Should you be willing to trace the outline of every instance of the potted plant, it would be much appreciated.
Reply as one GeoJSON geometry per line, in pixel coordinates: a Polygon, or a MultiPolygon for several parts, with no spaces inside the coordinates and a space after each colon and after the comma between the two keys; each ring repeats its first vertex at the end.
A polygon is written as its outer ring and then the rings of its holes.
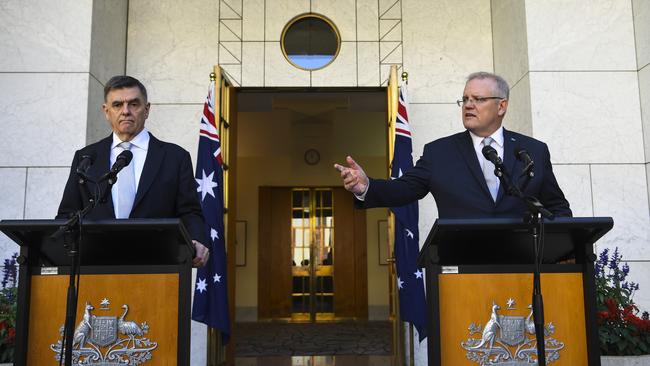
{"type": "Polygon", "coordinates": [[[2,287],[0,290],[0,363],[13,362],[15,331],[15,326],[17,302],[16,300],[17,288],[17,266],[16,264],[17,252],[12,257],[5,260],[3,271],[3,278],[1,283],[2,287]]]}
{"type": "Polygon", "coordinates": [[[622,257],[617,247],[611,255],[608,249],[602,250],[595,265],[598,318],[601,359],[603,365],[650,365],[650,319],[647,311],[641,313],[633,301],[634,294],[639,288],[638,284],[627,280],[630,269],[627,263],[621,264],[622,257]]]}

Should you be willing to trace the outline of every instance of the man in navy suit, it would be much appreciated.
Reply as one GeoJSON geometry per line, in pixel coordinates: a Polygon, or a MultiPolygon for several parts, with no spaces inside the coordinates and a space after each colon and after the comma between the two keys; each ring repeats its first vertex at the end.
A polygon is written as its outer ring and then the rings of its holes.
{"type": "Polygon", "coordinates": [[[524,194],[536,197],[546,208],[557,216],[572,216],[569,205],[554,176],[547,145],[530,137],[506,130],[501,125],[507,110],[509,91],[508,83],[500,76],[484,72],[476,72],[468,77],[462,99],[457,102],[462,108],[462,120],[466,131],[436,140],[425,145],[423,154],[412,169],[406,172],[398,179],[386,180],[368,178],[361,167],[351,157],[347,157],[347,167],[335,163],[335,168],[339,170],[346,189],[355,194],[359,206],[364,208],[401,206],[424,197],[430,191],[437,203],[439,218],[462,218],[523,217],[528,207],[517,198],[507,195],[503,187],[493,173],[494,165],[482,155],[482,150],[487,144],[495,149],[503,160],[506,170],[517,184],[517,178],[524,164],[516,159],[514,152],[525,149],[534,161],[534,176],[524,190],[524,194]]]}
{"type": "MultiPolygon", "coordinates": [[[[88,185],[82,188],[78,182],[76,171],[84,157],[90,157],[95,163],[88,168],[87,174],[92,177],[98,177],[109,170],[123,150],[130,150],[133,155],[132,161],[117,174],[117,181],[104,203],[100,202],[88,215],[88,219],[133,218],[180,218],[188,230],[196,250],[193,266],[200,267],[207,262],[209,251],[202,243],[206,242],[204,220],[198,197],[189,153],[177,145],[157,140],[145,127],[145,121],[148,117],[150,107],[145,86],[136,79],[129,76],[115,76],[108,81],[104,89],[104,103],[102,107],[106,118],[113,131],[111,135],[76,152],[71,167],[70,173],[58,211],[57,218],[68,218],[86,205],[94,192],[89,192],[88,185]]],[[[106,189],[107,182],[100,184],[100,189],[106,189]]]]}

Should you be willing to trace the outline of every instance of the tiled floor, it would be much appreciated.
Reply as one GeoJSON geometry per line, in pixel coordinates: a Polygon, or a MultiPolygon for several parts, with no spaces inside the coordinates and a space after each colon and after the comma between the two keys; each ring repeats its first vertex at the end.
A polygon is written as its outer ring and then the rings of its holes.
{"type": "Polygon", "coordinates": [[[391,356],[366,356],[340,355],[338,356],[286,356],[264,357],[235,357],[235,366],[391,366],[391,356]]]}
{"type": "Polygon", "coordinates": [[[236,324],[235,366],[386,366],[391,366],[391,327],[389,322],[355,322],[302,323],[264,322],[236,324]]]}
{"type": "Polygon", "coordinates": [[[391,356],[391,327],[389,321],[348,321],[342,322],[308,323],[266,322],[237,323],[235,327],[235,355],[239,357],[280,356],[354,355],[383,356],[391,356]]]}

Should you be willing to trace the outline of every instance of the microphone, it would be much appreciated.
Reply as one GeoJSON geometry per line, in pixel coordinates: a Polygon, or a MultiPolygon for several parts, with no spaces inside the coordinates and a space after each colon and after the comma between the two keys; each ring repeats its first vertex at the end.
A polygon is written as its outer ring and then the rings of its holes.
{"type": "Polygon", "coordinates": [[[110,185],[112,185],[116,182],[117,178],[117,174],[125,167],[130,163],[133,157],[133,153],[129,150],[123,150],[117,157],[115,162],[111,168],[110,171],[105,174],[100,181],[108,179],[110,185]]]}
{"type": "Polygon", "coordinates": [[[79,184],[85,184],[86,180],[91,180],[86,173],[92,164],[93,164],[96,157],[96,152],[90,152],[92,153],[82,155],[76,169],[76,173],[79,177],[79,184]]]}
{"type": "Polygon", "coordinates": [[[96,157],[96,152],[91,152],[93,153],[82,155],[79,164],[77,165],[76,172],[79,173],[86,173],[91,165],[93,164],[96,157]]]}
{"type": "Polygon", "coordinates": [[[524,167],[522,170],[522,175],[528,175],[532,178],[534,175],[533,169],[534,165],[534,162],[526,150],[520,147],[515,149],[515,155],[516,159],[524,163],[524,167]]]}
{"type": "Polygon", "coordinates": [[[121,169],[122,169],[128,165],[131,161],[133,157],[133,153],[129,150],[123,150],[117,157],[115,162],[111,168],[110,173],[117,175],[121,169]]]}
{"type": "Polygon", "coordinates": [[[492,147],[488,145],[488,146],[483,147],[482,152],[483,156],[488,160],[494,164],[498,171],[503,169],[503,161],[498,155],[497,151],[492,147]]]}

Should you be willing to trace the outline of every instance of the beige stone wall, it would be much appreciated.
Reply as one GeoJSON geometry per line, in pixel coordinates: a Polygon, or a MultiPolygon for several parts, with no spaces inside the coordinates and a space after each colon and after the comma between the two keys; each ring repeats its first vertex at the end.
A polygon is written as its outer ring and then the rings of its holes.
{"type": "Polygon", "coordinates": [[[507,127],[531,134],[549,145],[556,174],[576,216],[613,216],[615,224],[614,229],[598,242],[597,250],[619,247],[632,269],[632,279],[641,282],[642,291],[635,295],[641,308],[650,308],[650,289],[643,290],[645,278],[650,276],[650,251],[646,246],[650,239],[647,192],[648,133],[646,111],[649,101],[645,88],[648,59],[648,25],[650,10],[646,1],[633,2],[612,0],[567,2],[561,1],[506,1],[492,0],[495,70],[505,75],[512,85],[511,106],[505,123],[507,127]]]}
{"type": "MultiPolygon", "coordinates": [[[[0,6],[0,22],[2,29],[0,33],[0,92],[0,127],[3,142],[0,148],[0,219],[53,218],[56,213],[74,151],[100,135],[106,135],[108,130],[100,109],[103,93],[103,84],[109,75],[124,72],[127,2],[122,0],[96,1],[43,1],[5,1],[0,6]]],[[[18,250],[8,238],[0,233],[0,248],[3,258],[18,250]]]]}

